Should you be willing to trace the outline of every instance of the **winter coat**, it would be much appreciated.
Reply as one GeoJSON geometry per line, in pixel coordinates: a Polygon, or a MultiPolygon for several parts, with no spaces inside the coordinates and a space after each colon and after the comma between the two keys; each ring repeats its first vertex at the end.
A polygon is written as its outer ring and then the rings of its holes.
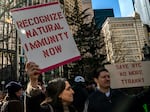
{"type": "MultiPolygon", "coordinates": [[[[41,105],[41,110],[39,111],[44,112],[66,112],[62,104],[58,102],[54,104],[53,102],[46,102],[42,104],[41,105]]],[[[75,106],[70,105],[68,106],[67,106],[69,110],[69,112],[77,112],[75,108],[73,107],[75,106]]],[[[67,112],[68,112],[68,111],[67,110],[67,112]]]]}
{"type": "Polygon", "coordinates": [[[8,96],[4,102],[3,100],[3,106],[2,104],[1,111],[0,112],[23,112],[23,101],[22,101],[16,97],[14,96],[15,97],[10,97],[8,96]]]}
{"type": "Polygon", "coordinates": [[[29,94],[26,95],[26,101],[25,99],[26,108],[26,112],[40,112],[40,106],[41,102],[45,99],[45,94],[39,89],[33,89],[35,90],[31,90],[29,94]]]}
{"type": "Polygon", "coordinates": [[[76,84],[73,88],[74,92],[75,92],[74,97],[73,104],[78,111],[79,112],[83,112],[85,102],[88,96],[88,92],[84,86],[80,84],[76,84]]]}
{"type": "Polygon", "coordinates": [[[140,107],[138,102],[137,101],[136,97],[129,96],[125,94],[118,90],[110,90],[110,96],[108,97],[103,93],[99,90],[97,90],[89,96],[86,102],[84,112],[141,112],[141,110],[137,108],[140,107]]]}

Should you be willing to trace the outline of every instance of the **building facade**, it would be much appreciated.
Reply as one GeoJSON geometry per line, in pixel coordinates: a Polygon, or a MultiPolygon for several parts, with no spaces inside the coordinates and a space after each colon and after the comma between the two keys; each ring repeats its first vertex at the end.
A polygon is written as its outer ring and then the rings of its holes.
{"type": "Polygon", "coordinates": [[[146,28],[142,23],[138,14],[135,14],[135,17],[125,17],[119,18],[109,17],[105,22],[102,27],[102,33],[103,33],[106,46],[106,48],[107,60],[112,63],[123,62],[128,62],[141,61],[143,57],[142,49],[145,43],[148,43],[148,33],[146,28]]]}
{"type": "Polygon", "coordinates": [[[83,10],[88,9],[87,14],[91,14],[90,15],[86,20],[87,23],[91,21],[93,19],[94,15],[93,9],[92,8],[92,4],[91,0],[82,0],[82,10],[85,11],[83,10]]]}
{"type": "Polygon", "coordinates": [[[145,24],[149,25],[150,28],[150,0],[134,0],[134,3],[135,11],[140,14],[140,17],[144,25],[145,24]]]}

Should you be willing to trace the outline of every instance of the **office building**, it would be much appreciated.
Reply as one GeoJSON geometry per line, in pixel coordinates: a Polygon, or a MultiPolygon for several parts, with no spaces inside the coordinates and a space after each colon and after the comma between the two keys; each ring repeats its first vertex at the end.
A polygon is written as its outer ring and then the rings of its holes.
{"type": "Polygon", "coordinates": [[[140,14],[140,17],[144,25],[145,24],[149,25],[150,28],[150,0],[134,0],[134,3],[135,11],[140,14]]]}
{"type": "Polygon", "coordinates": [[[114,14],[113,9],[95,9],[94,12],[94,16],[97,27],[101,29],[102,25],[107,18],[108,17],[114,17],[114,14]]]}
{"type": "Polygon", "coordinates": [[[143,47],[145,43],[148,43],[148,34],[146,28],[142,23],[138,14],[136,12],[135,17],[125,17],[119,18],[109,17],[104,23],[102,27],[102,31],[104,38],[106,46],[106,48],[107,60],[112,63],[125,62],[130,62],[141,61],[143,57],[142,50],[143,47]]]}
{"type": "Polygon", "coordinates": [[[91,0],[82,0],[82,10],[85,11],[83,10],[88,9],[86,13],[90,15],[86,20],[86,22],[90,22],[94,16],[94,13],[92,8],[92,4],[91,0]]]}

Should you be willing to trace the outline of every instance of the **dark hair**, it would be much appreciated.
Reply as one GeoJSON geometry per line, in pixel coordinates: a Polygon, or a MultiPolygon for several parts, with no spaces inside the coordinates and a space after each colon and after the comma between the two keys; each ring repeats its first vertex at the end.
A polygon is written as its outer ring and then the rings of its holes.
{"type": "Polygon", "coordinates": [[[52,102],[54,103],[58,102],[60,93],[62,93],[62,92],[65,88],[66,85],[65,84],[66,79],[64,78],[57,78],[55,79],[54,79],[48,82],[48,84],[46,88],[46,95],[51,98],[52,98],[52,102]]]}
{"type": "Polygon", "coordinates": [[[100,74],[100,73],[104,71],[109,72],[105,67],[102,67],[95,69],[93,74],[93,78],[98,78],[100,74]]]}

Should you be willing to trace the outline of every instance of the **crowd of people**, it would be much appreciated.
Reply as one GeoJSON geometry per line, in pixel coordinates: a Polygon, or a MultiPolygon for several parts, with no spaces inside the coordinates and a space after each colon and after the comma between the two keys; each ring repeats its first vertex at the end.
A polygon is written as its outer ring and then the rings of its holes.
{"type": "Polygon", "coordinates": [[[74,79],[74,83],[70,83],[67,79],[63,78],[56,78],[52,80],[49,81],[46,87],[42,87],[42,85],[40,84],[38,79],[41,74],[39,66],[35,63],[34,62],[30,62],[26,64],[26,71],[28,75],[29,79],[29,81],[26,89],[23,89],[23,87],[19,82],[15,81],[10,81],[6,86],[7,92],[6,96],[1,98],[1,112],[150,112],[150,110],[148,110],[148,104],[150,104],[150,89],[143,91],[138,94],[134,95],[130,95],[119,89],[111,89],[110,84],[110,74],[108,70],[106,68],[102,67],[98,67],[93,73],[93,77],[94,85],[93,83],[87,86],[86,84],[86,80],[81,76],[76,76],[74,79]]]}

